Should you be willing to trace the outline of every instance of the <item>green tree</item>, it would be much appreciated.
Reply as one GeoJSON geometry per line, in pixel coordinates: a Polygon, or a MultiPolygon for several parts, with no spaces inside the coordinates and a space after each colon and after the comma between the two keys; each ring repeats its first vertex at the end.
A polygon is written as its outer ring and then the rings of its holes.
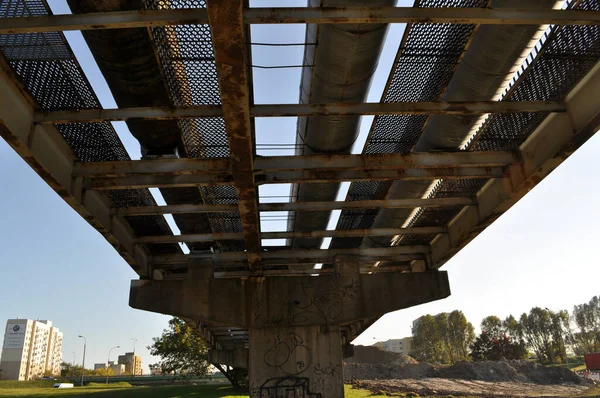
{"type": "Polygon", "coordinates": [[[509,315],[502,323],[503,328],[506,334],[512,338],[513,340],[517,340],[524,343],[523,338],[523,329],[521,323],[513,315],[509,315]]]}
{"type": "Polygon", "coordinates": [[[412,351],[411,355],[420,361],[435,362],[447,362],[445,356],[445,350],[443,340],[439,328],[439,324],[434,316],[427,314],[413,322],[412,332],[413,340],[412,351]]]}
{"type": "Polygon", "coordinates": [[[519,322],[523,337],[528,346],[534,351],[539,361],[543,364],[551,364],[566,361],[566,349],[569,332],[569,317],[567,311],[554,312],[546,308],[535,307],[530,310],[529,314],[522,314],[519,322]]]}
{"type": "Polygon", "coordinates": [[[495,337],[500,337],[506,334],[506,328],[500,318],[494,315],[492,315],[484,318],[481,322],[481,328],[482,332],[485,332],[488,336],[495,337]]]}
{"type": "Polygon", "coordinates": [[[449,314],[447,318],[445,338],[447,342],[446,345],[451,363],[461,360],[465,360],[469,358],[469,347],[475,338],[474,327],[466,318],[462,311],[454,310],[449,314]]]}
{"type": "Polygon", "coordinates": [[[163,331],[161,336],[153,339],[154,343],[148,347],[151,355],[159,356],[161,360],[157,365],[166,373],[175,372],[179,373],[184,372],[200,375],[206,374],[209,366],[208,357],[208,348],[204,340],[196,329],[190,326],[187,322],[180,318],[174,317],[169,322],[169,327],[163,331]]]}
{"type": "Polygon", "coordinates": [[[552,325],[552,337],[553,357],[559,359],[561,363],[566,361],[567,357],[567,346],[571,343],[570,317],[568,311],[562,310],[558,312],[553,312],[547,309],[551,313],[552,325]]]}
{"type": "Polygon", "coordinates": [[[99,368],[94,370],[93,373],[96,376],[114,376],[114,372],[112,368],[108,367],[109,368],[99,368]]]}
{"type": "Polygon", "coordinates": [[[594,296],[588,303],[574,306],[572,317],[576,326],[578,327],[579,331],[574,334],[574,342],[577,348],[576,351],[580,354],[598,352],[600,351],[600,300],[598,296],[594,296]]]}
{"type": "Polygon", "coordinates": [[[475,340],[471,347],[471,357],[474,361],[495,360],[499,360],[503,358],[508,359],[522,359],[527,357],[527,351],[523,343],[512,340],[509,336],[505,334],[501,336],[495,336],[483,331],[475,340]]]}
{"type": "Polygon", "coordinates": [[[425,315],[414,322],[412,331],[413,337],[413,344],[412,355],[417,359],[422,361],[446,363],[453,363],[460,360],[464,360],[468,359],[468,349],[474,338],[474,329],[461,311],[456,310],[450,313],[441,313],[435,316],[429,315],[425,315]]]}

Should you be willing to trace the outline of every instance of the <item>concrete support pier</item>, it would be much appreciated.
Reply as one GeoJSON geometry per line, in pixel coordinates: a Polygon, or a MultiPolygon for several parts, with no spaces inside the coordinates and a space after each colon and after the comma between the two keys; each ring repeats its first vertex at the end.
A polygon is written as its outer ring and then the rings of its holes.
{"type": "Polygon", "coordinates": [[[255,277],[247,279],[214,279],[211,267],[189,264],[188,278],[184,280],[132,280],[129,304],[134,308],[164,313],[196,320],[205,325],[234,327],[248,331],[248,347],[245,356],[239,346],[228,350],[216,346],[211,354],[211,361],[239,368],[245,363],[248,373],[251,398],[286,398],[291,397],[340,398],[344,397],[342,359],[342,346],[348,342],[341,330],[361,320],[379,317],[389,312],[444,298],[450,295],[447,273],[439,271],[396,273],[360,274],[358,256],[336,256],[334,263],[334,273],[315,277],[255,277]]]}
{"type": "Polygon", "coordinates": [[[249,381],[251,398],[308,397],[312,398],[323,397],[340,398],[344,397],[342,366],[341,338],[339,326],[298,326],[300,327],[250,329],[249,381]]]}

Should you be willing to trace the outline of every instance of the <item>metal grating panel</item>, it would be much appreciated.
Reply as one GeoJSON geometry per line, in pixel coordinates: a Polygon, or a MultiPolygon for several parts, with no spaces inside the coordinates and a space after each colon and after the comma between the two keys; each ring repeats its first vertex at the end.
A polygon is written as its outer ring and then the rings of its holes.
{"type": "Polygon", "coordinates": [[[56,125],[57,130],[62,134],[66,142],[69,144],[80,161],[85,162],[98,161],[121,160],[128,160],[130,159],[118,136],[114,131],[112,125],[108,123],[71,123],[56,125]]]}
{"type": "MultiPolygon", "coordinates": [[[[560,28],[555,28],[555,32],[548,40],[545,50],[526,72],[525,76],[520,83],[504,100],[517,101],[540,100],[562,100],[579,81],[600,59],[600,27],[591,25],[582,26],[567,26],[560,28]]],[[[522,113],[518,114],[495,115],[489,118],[481,130],[472,146],[472,150],[507,150],[514,149],[524,142],[548,114],[534,114],[522,113]]],[[[600,3],[590,0],[583,3],[579,8],[596,11],[600,9],[600,3]]]]}
{"type": "MultiPolygon", "coordinates": [[[[221,105],[216,67],[209,24],[171,26],[155,27],[151,29],[153,41],[166,82],[171,101],[174,106],[213,105],[221,105]]],[[[229,146],[223,118],[217,118],[187,119],[178,121],[186,154],[190,157],[230,157],[229,146]]],[[[218,233],[243,231],[238,211],[227,213],[211,213],[207,215],[213,232],[218,233]]],[[[217,204],[222,203],[237,204],[237,195],[233,186],[210,186],[199,189],[206,204],[217,204]]],[[[184,8],[206,8],[206,2],[186,0],[176,1],[144,0],[144,4],[147,9],[184,8]]],[[[220,251],[244,250],[244,245],[241,240],[231,242],[215,242],[220,251]]]]}
{"type": "MultiPolygon", "coordinates": [[[[101,108],[100,104],[61,32],[0,35],[0,51],[27,90],[43,110],[50,111],[68,109],[96,109],[101,108]]],[[[128,155],[118,136],[110,123],[70,123],[55,126],[81,162],[100,161],[130,160],[128,155]]],[[[9,0],[0,2],[0,18],[49,15],[50,11],[45,2],[41,0],[9,0]]],[[[137,190],[107,191],[107,195],[115,207],[152,205],[157,205],[148,190],[136,189],[137,190]]],[[[160,234],[170,234],[171,230],[162,216],[145,217],[144,225],[131,225],[136,233],[145,233],[149,230],[160,232],[160,234]]],[[[177,245],[165,245],[159,249],[163,252],[178,253],[179,249],[177,245]]]]}
{"type": "Polygon", "coordinates": [[[430,197],[438,198],[459,197],[475,197],[478,192],[488,180],[486,179],[467,179],[463,180],[445,180],[439,183],[434,191],[434,195],[430,197]]]}
{"type": "MultiPolygon", "coordinates": [[[[504,100],[517,101],[546,100],[563,100],[580,80],[600,59],[600,27],[591,25],[577,26],[554,27],[540,54],[523,73],[516,86],[509,90],[504,100]]],[[[523,143],[548,115],[544,113],[521,113],[515,114],[491,115],[470,144],[468,149],[478,151],[495,151],[516,149],[523,143]]],[[[475,195],[484,184],[485,180],[449,180],[441,181],[431,197],[441,197],[475,195]]],[[[419,214],[414,219],[414,226],[424,226],[433,219],[438,219],[446,224],[458,214],[460,208],[455,210],[449,209],[434,209],[427,214],[419,214]]],[[[582,1],[577,8],[590,11],[600,11],[600,3],[592,0],[582,1]]],[[[414,242],[421,243],[426,241],[414,242]]]]}
{"type": "MultiPolygon", "coordinates": [[[[399,56],[391,74],[387,89],[382,102],[425,101],[437,101],[450,80],[455,68],[474,29],[474,25],[430,24],[413,24],[407,33],[405,40],[399,50],[399,56]]],[[[412,149],[421,133],[427,119],[427,115],[385,115],[374,119],[364,152],[368,154],[383,153],[408,153],[412,149]]],[[[351,200],[384,199],[392,182],[358,182],[351,185],[347,198],[351,200]]],[[[337,229],[352,229],[359,225],[363,228],[371,227],[377,212],[370,210],[344,210],[341,214],[337,229]]],[[[418,7],[485,7],[488,0],[427,0],[417,3],[418,7]]]]}
{"type": "MultiPolygon", "coordinates": [[[[210,105],[221,105],[220,95],[210,29],[208,24],[165,26],[151,28],[153,41],[165,78],[173,106],[210,105]]],[[[184,144],[189,157],[229,157],[229,151],[228,142],[223,118],[212,118],[210,119],[182,120],[178,121],[181,130],[184,144]]],[[[145,0],[144,4],[147,9],[200,8],[206,8],[206,2],[185,0],[177,1],[145,0]]]]}

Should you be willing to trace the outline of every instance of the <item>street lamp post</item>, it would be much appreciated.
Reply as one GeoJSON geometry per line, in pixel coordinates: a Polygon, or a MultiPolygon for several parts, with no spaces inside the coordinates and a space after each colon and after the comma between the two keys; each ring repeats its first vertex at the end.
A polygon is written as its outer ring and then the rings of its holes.
{"type": "Polygon", "coordinates": [[[81,382],[81,386],[85,385],[84,384],[84,380],[85,362],[86,348],[87,342],[85,337],[81,335],[79,335],[79,338],[83,338],[84,340],[84,347],[82,365],[81,382]]]}
{"type": "Polygon", "coordinates": [[[75,363],[75,359],[76,355],[74,351],[73,354],[73,358],[71,371],[70,374],[71,372],[71,377],[74,377],[75,363]]]}
{"type": "Polygon", "coordinates": [[[136,363],[135,348],[135,344],[138,340],[134,338],[132,338],[133,342],[134,342],[133,349],[133,361],[132,374],[134,378],[136,374],[136,363]]]}
{"type": "Polygon", "coordinates": [[[116,348],[120,348],[120,346],[114,346],[116,347],[112,347],[109,351],[107,362],[106,369],[106,384],[108,384],[108,366],[110,362],[110,355],[112,350],[116,348]]]}

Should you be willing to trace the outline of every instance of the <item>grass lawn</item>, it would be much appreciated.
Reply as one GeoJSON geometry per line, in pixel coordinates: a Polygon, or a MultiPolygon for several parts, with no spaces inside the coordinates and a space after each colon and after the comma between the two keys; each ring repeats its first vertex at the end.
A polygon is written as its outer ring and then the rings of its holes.
{"type": "Polygon", "coordinates": [[[586,370],[586,365],[584,364],[580,365],[574,367],[571,367],[570,370],[575,371],[582,371],[586,370]]]}
{"type": "MultiPolygon", "coordinates": [[[[31,386],[24,385],[16,387],[0,382],[0,397],[32,397],[36,398],[49,397],[94,398],[182,398],[190,397],[197,398],[248,398],[248,395],[238,392],[229,386],[208,385],[200,386],[168,386],[134,387],[94,386],[78,387],[71,389],[54,389],[49,387],[31,386]]],[[[370,392],[365,390],[355,390],[346,384],[345,389],[345,398],[384,398],[384,395],[374,395],[370,392]]],[[[579,397],[600,398],[600,389],[595,389],[579,397]]]]}
{"type": "MultiPolygon", "coordinates": [[[[52,383],[6,382],[0,382],[0,397],[32,397],[36,398],[47,397],[95,398],[165,398],[183,398],[187,397],[202,398],[248,398],[248,395],[238,392],[230,386],[218,386],[214,385],[198,386],[162,386],[140,387],[121,387],[94,385],[96,386],[77,387],[70,389],[55,389],[51,388],[52,383]]],[[[374,395],[370,392],[365,390],[355,390],[346,385],[346,398],[383,398],[383,395],[374,395]]]]}

